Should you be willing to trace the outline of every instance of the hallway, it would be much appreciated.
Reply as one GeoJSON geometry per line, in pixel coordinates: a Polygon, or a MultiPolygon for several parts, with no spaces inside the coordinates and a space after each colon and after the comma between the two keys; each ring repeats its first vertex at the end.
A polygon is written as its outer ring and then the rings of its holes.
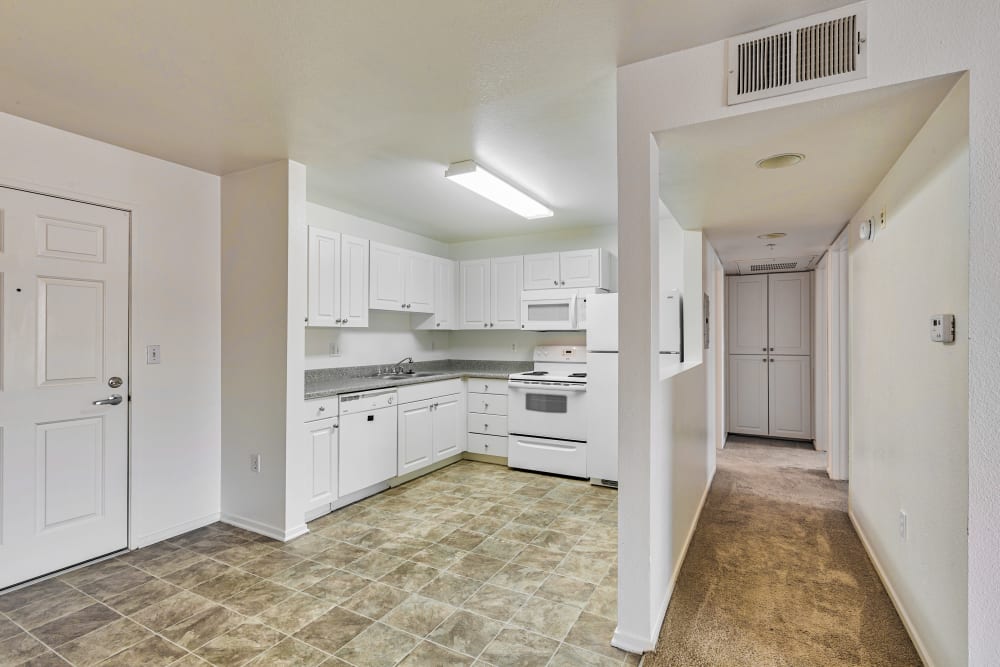
{"type": "Polygon", "coordinates": [[[731,435],[724,450],[718,454],[718,469],[695,534],[686,557],[654,653],[645,656],[645,667],[738,665],[769,666],[921,665],[920,660],[847,515],[847,483],[829,480],[825,471],[826,455],[802,444],[731,435]]]}

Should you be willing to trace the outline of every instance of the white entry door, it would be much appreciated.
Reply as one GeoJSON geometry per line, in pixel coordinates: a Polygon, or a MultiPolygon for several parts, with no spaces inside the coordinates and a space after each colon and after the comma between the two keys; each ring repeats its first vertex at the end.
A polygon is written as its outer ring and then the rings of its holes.
{"type": "Polygon", "coordinates": [[[127,547],[128,300],[129,216],[127,212],[0,187],[0,460],[0,588],[127,547]]]}

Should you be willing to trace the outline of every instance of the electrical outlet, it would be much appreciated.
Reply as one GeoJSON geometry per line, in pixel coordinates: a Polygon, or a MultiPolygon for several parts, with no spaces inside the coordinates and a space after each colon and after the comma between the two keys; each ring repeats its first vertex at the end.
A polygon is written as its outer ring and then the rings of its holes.
{"type": "Polygon", "coordinates": [[[898,527],[899,531],[899,536],[902,541],[906,541],[908,528],[907,523],[907,516],[906,511],[900,510],[899,515],[899,523],[898,527]]]}
{"type": "Polygon", "coordinates": [[[516,352],[517,350],[517,345],[516,343],[512,343],[511,346],[512,352],[516,352]]]}
{"type": "Polygon", "coordinates": [[[884,205],[881,209],[879,219],[879,229],[883,230],[887,227],[886,209],[884,205]]]}
{"type": "Polygon", "coordinates": [[[332,341],[329,345],[329,356],[334,357],[339,357],[340,355],[339,345],[332,341]]]}
{"type": "Polygon", "coordinates": [[[160,364],[161,360],[160,345],[147,345],[146,349],[147,353],[147,364],[160,364]]]}
{"type": "Polygon", "coordinates": [[[253,454],[250,458],[250,467],[252,472],[257,473],[261,471],[261,454],[253,454]]]}

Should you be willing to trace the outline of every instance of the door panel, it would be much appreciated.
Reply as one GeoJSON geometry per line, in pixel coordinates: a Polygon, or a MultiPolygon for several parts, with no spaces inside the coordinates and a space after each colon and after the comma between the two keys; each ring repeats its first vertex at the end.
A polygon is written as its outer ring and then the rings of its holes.
{"type": "Polygon", "coordinates": [[[568,288],[599,287],[601,280],[601,249],[589,249],[587,250],[570,251],[560,253],[560,269],[561,273],[560,286],[568,288]]]}
{"type": "Polygon", "coordinates": [[[368,327],[369,320],[369,240],[343,235],[341,241],[341,281],[342,287],[340,309],[341,325],[351,327],[368,327]]]}
{"type": "Polygon", "coordinates": [[[405,260],[407,268],[404,290],[404,300],[407,312],[432,313],[434,309],[434,258],[420,253],[409,253],[405,260]]]}
{"type": "Polygon", "coordinates": [[[129,213],[0,187],[0,476],[0,588],[127,547],[128,313],[129,213]],[[123,398],[117,405],[93,405],[95,400],[108,398],[113,392],[123,398]],[[122,377],[124,385],[113,389],[108,386],[110,376],[122,377]]]}
{"type": "Polygon", "coordinates": [[[461,394],[455,394],[442,397],[434,400],[433,421],[433,460],[438,461],[464,451],[465,420],[462,408],[461,394]]]}
{"type": "Polygon", "coordinates": [[[529,290],[538,289],[551,289],[559,286],[560,272],[559,253],[544,253],[524,256],[524,268],[523,289],[529,290]]]}
{"type": "Polygon", "coordinates": [[[520,255],[515,257],[493,258],[492,263],[491,285],[492,305],[490,328],[503,329],[521,329],[521,295],[523,280],[523,259],[520,255]]]}
{"type": "Polygon", "coordinates": [[[767,275],[755,275],[753,276],[732,276],[728,278],[728,313],[729,353],[736,355],[759,355],[766,352],[768,335],[768,308],[767,304],[768,292],[767,275]]]}
{"type": "Polygon", "coordinates": [[[729,432],[752,435],[768,435],[768,364],[766,355],[730,355],[729,360],[729,432]]]}
{"type": "Polygon", "coordinates": [[[397,475],[402,475],[429,465],[433,460],[433,431],[434,423],[432,411],[433,399],[399,405],[398,434],[398,466],[397,475]]]}
{"type": "Polygon", "coordinates": [[[778,437],[805,439],[810,439],[814,436],[812,432],[811,361],[810,357],[799,356],[777,357],[770,357],[769,370],[769,434],[778,437]]]}
{"type": "Polygon", "coordinates": [[[308,308],[307,313],[307,322],[308,326],[331,327],[339,325],[341,306],[341,281],[340,252],[341,234],[310,226],[308,230],[307,285],[308,308]]]}
{"type": "Polygon", "coordinates": [[[371,243],[370,248],[371,275],[370,294],[370,309],[401,310],[404,302],[403,286],[404,282],[404,250],[377,243],[371,243]]]}
{"type": "Polygon", "coordinates": [[[806,273],[769,274],[768,305],[769,353],[776,355],[809,355],[811,351],[811,273],[806,273]]]}
{"type": "Polygon", "coordinates": [[[306,444],[311,465],[309,500],[306,509],[307,513],[333,503],[337,498],[338,471],[337,466],[338,456],[337,419],[333,418],[306,424],[307,433],[306,444]]]}
{"type": "Polygon", "coordinates": [[[460,325],[462,329],[475,329],[488,328],[490,321],[490,271],[491,263],[489,259],[484,260],[464,261],[460,263],[459,269],[460,289],[460,325]]]}

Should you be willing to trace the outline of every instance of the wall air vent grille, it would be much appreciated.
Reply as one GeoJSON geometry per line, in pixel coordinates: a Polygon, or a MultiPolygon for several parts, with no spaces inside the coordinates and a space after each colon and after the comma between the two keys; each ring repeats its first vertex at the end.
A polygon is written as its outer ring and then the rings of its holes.
{"type": "Polygon", "coordinates": [[[787,271],[795,268],[799,265],[795,262],[786,262],[782,263],[760,264],[752,264],[750,267],[750,272],[754,273],[765,272],[772,272],[787,271]]]}
{"type": "Polygon", "coordinates": [[[730,39],[728,43],[728,101],[730,105],[867,77],[867,17],[865,4],[859,4],[790,22],[730,39]]]}
{"type": "MultiPolygon", "coordinates": [[[[812,256],[739,260],[735,261],[737,273],[741,275],[748,275],[752,274],[803,271],[808,271],[813,269],[819,257],[814,255],[812,256]]],[[[726,270],[731,273],[731,268],[726,270]]]]}

